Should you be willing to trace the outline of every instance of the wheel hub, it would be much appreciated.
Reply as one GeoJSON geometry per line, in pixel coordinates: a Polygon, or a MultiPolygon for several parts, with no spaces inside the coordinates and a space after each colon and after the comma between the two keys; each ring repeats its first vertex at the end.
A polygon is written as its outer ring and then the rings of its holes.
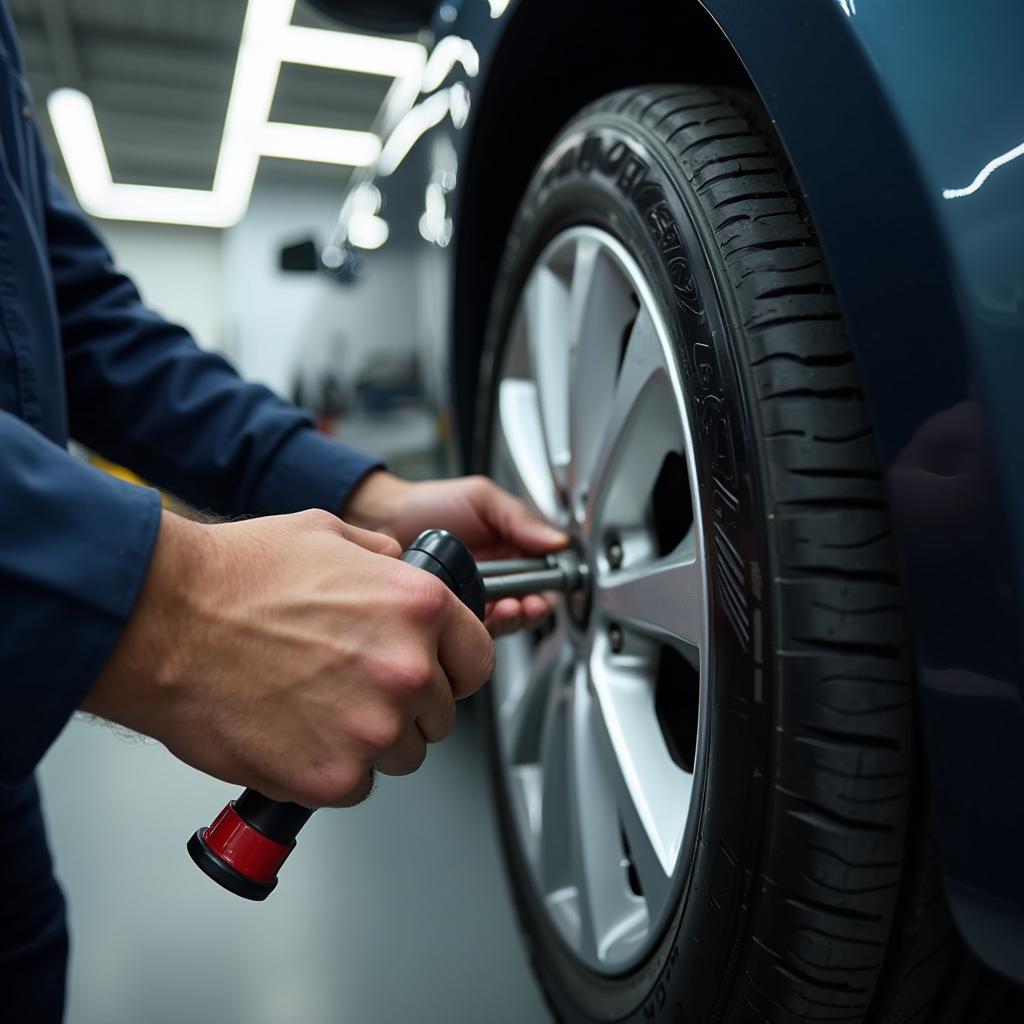
{"type": "Polygon", "coordinates": [[[592,604],[592,581],[594,577],[594,567],[585,542],[577,533],[570,533],[570,547],[589,569],[583,587],[565,595],[565,605],[569,620],[577,633],[585,634],[589,627],[592,604]]]}

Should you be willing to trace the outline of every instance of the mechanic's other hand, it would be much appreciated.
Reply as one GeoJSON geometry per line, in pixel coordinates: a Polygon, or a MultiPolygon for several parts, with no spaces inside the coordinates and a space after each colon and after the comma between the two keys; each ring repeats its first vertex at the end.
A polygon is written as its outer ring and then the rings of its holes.
{"type": "MultiPolygon", "coordinates": [[[[448,480],[409,482],[379,469],[368,475],[350,496],[343,511],[346,519],[368,529],[388,532],[406,548],[422,530],[436,527],[449,530],[469,547],[477,560],[542,555],[566,546],[569,537],[535,517],[516,499],[484,476],[472,476],[448,480]]],[[[505,598],[488,607],[486,623],[493,636],[511,632],[523,626],[529,628],[540,624],[550,612],[554,600],[540,595],[532,595],[523,599],[505,598]]]]}
{"type": "Polygon", "coordinates": [[[441,740],[453,727],[455,698],[471,694],[487,680],[494,666],[494,647],[483,625],[436,577],[398,560],[401,548],[395,540],[354,527],[321,510],[218,525],[195,524],[165,511],[153,557],[136,609],[102,675],[81,707],[160,740],[178,757],[210,775],[310,807],[354,804],[370,793],[374,768],[395,775],[416,771],[425,757],[426,743],[441,740]]]}

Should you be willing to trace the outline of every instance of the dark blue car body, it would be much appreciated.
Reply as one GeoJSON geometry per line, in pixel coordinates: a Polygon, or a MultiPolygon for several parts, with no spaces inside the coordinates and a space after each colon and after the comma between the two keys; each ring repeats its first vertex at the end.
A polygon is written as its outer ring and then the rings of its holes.
{"type": "MultiPolygon", "coordinates": [[[[1024,214],[1024,6],[1018,0],[899,2],[891,0],[642,0],[626,5],[605,0],[449,0],[434,13],[431,45],[448,47],[419,96],[410,97],[405,111],[449,90],[442,118],[412,116],[414,159],[370,171],[358,181],[378,188],[385,219],[412,195],[425,197],[419,224],[436,300],[422,317],[445,355],[462,453],[473,452],[476,376],[490,290],[508,226],[534,166],[557,129],[585,103],[626,84],[705,82],[757,90],[785,146],[823,244],[861,369],[887,475],[913,621],[926,760],[948,898],[963,936],[984,961],[1024,982],[1024,698],[1020,604],[1024,586],[1024,214]]],[[[345,248],[348,220],[343,213],[337,241],[345,248]]]]}

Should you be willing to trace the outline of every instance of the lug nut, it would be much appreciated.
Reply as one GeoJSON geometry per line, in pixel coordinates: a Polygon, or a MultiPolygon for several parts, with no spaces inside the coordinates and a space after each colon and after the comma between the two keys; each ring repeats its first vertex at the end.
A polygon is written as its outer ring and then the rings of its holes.
{"type": "Polygon", "coordinates": [[[610,647],[612,653],[620,653],[623,647],[623,634],[621,628],[615,624],[611,624],[608,629],[608,635],[610,647]]]}
{"type": "Polygon", "coordinates": [[[623,549],[621,543],[616,539],[612,539],[607,543],[606,554],[610,568],[617,569],[621,567],[623,560],[623,549]]]}

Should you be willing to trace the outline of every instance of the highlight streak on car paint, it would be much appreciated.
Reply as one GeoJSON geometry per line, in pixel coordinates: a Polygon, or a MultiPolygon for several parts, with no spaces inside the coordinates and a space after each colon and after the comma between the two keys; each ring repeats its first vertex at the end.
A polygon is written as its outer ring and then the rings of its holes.
{"type": "Polygon", "coordinates": [[[944,199],[961,198],[972,194],[978,190],[994,171],[1024,154],[1024,141],[1018,146],[988,162],[968,186],[958,189],[944,189],[942,193],[944,199]]]}

